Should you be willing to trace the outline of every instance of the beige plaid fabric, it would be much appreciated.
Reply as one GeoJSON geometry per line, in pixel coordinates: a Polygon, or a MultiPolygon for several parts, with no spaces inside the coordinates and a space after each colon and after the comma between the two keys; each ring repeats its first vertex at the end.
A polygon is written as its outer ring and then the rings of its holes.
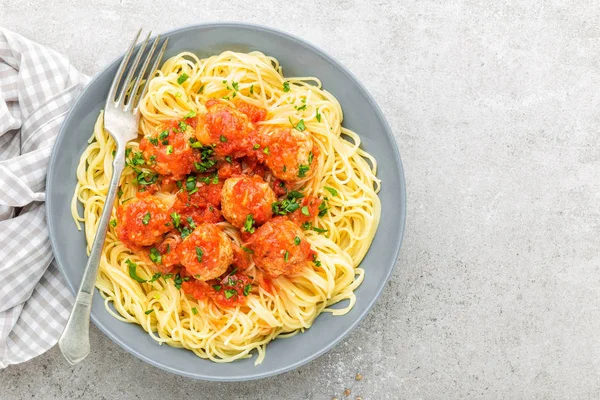
{"type": "Polygon", "coordinates": [[[66,58],[56,52],[4,29],[0,28],[0,287],[0,368],[31,359],[55,345],[65,324],[73,298],[54,262],[46,225],[44,202],[46,170],[53,144],[62,122],[74,100],[88,81],[88,77],[80,73],[71,66],[66,58]]]}

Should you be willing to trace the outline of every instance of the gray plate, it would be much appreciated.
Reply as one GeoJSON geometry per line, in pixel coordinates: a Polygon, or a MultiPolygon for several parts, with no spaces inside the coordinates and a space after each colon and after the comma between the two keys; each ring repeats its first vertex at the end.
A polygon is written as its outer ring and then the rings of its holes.
{"type": "MultiPolygon", "coordinates": [[[[198,358],[190,351],[159,345],[139,326],[118,321],[108,314],[98,293],[93,297],[92,320],[109,338],[139,358],[167,371],[197,379],[225,381],[238,381],[262,378],[294,369],[325,353],[349,333],[365,316],[381,293],[391,274],[399,253],[404,229],[406,200],[403,170],[397,147],[390,129],[381,111],[366,90],[349,71],[322,51],[294,36],[260,26],[236,23],[215,23],[182,28],[167,33],[169,44],[165,59],[183,51],[190,51],[202,57],[230,50],[245,52],[257,50],[277,58],[281,63],[287,76],[315,76],[321,79],[325,88],[339,100],[344,112],[344,125],[360,134],[364,149],[375,157],[379,164],[378,175],[383,185],[380,194],[382,205],[382,219],[371,248],[361,265],[366,271],[364,282],[356,291],[356,305],[347,315],[335,317],[327,313],[320,315],[310,329],[289,339],[278,339],[269,344],[264,362],[258,366],[253,365],[255,357],[226,364],[220,364],[198,358]]],[[[86,260],[84,233],[76,230],[70,212],[70,203],[76,183],[76,167],[107,95],[110,84],[120,62],[119,57],[91,81],[69,113],[58,136],[49,165],[47,181],[47,215],[51,241],[57,262],[73,293],[78,288],[86,260]]]]}

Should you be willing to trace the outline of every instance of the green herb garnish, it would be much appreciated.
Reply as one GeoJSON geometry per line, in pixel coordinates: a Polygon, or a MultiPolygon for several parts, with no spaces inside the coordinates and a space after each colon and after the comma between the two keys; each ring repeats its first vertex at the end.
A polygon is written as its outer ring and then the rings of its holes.
{"type": "Polygon", "coordinates": [[[162,260],[162,257],[159,251],[155,248],[151,248],[150,252],[149,257],[155,264],[160,264],[162,260]]]}
{"type": "Polygon", "coordinates": [[[127,258],[126,262],[128,266],[129,272],[130,277],[136,281],[140,283],[143,283],[148,282],[144,279],[143,279],[137,275],[136,268],[137,268],[137,264],[128,259],[127,258]]]}
{"type": "Polygon", "coordinates": [[[247,217],[245,222],[244,229],[246,232],[253,233],[255,232],[254,224],[255,222],[252,215],[250,213],[247,217]]]}
{"type": "Polygon", "coordinates": [[[338,194],[337,190],[331,187],[328,187],[324,186],[323,188],[328,191],[328,192],[332,194],[331,195],[335,197],[339,195],[338,194]]]}
{"type": "Polygon", "coordinates": [[[309,171],[310,167],[306,165],[300,164],[299,167],[298,173],[298,177],[305,177],[307,172],[309,171]]]}
{"type": "Polygon", "coordinates": [[[185,72],[178,77],[177,82],[179,85],[183,84],[189,77],[185,72]]]}

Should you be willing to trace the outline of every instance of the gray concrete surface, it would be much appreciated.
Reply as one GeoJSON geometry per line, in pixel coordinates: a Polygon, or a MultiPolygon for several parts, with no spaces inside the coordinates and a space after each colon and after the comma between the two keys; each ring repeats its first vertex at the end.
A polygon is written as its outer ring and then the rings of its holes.
{"type": "Polygon", "coordinates": [[[326,355],[292,373],[256,382],[229,384],[197,382],[165,373],[134,358],[92,329],[93,356],[80,365],[69,367],[56,349],[32,361],[0,371],[1,399],[34,398],[152,399],[187,398],[229,399],[248,398],[328,399],[342,396],[345,387],[364,399],[543,398],[600,398],[600,202],[600,90],[600,7],[584,1],[532,2],[496,1],[377,1],[327,0],[316,2],[241,1],[235,2],[74,1],[0,0],[0,24],[67,54],[78,68],[93,75],[120,52],[139,25],[159,31],[191,23],[219,20],[251,21],[286,30],[319,45],[351,69],[378,100],[394,131],[406,169],[409,209],[404,247],[392,279],[372,313],[345,342],[326,355]],[[365,375],[362,381],[353,380],[357,371],[365,375]]]}

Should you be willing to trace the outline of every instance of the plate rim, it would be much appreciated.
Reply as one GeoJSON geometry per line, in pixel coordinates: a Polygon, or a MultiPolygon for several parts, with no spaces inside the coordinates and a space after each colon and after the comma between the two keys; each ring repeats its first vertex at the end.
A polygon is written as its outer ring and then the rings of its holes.
{"type": "MultiPolygon", "coordinates": [[[[394,157],[394,166],[399,174],[400,179],[398,183],[402,196],[399,202],[401,209],[401,219],[399,227],[399,237],[393,250],[394,262],[364,310],[349,326],[334,339],[318,350],[308,354],[300,360],[286,366],[269,371],[234,376],[218,375],[208,375],[202,372],[191,373],[162,364],[133,349],[126,343],[116,338],[110,329],[100,322],[92,311],[90,320],[114,343],[136,357],[155,367],[167,372],[197,380],[225,382],[238,382],[262,379],[284,373],[298,368],[312,361],[328,352],[349,335],[364,319],[370,312],[386,287],[397,264],[404,236],[406,221],[406,185],[403,165],[399,150],[391,128],[380,107],[363,83],[346,67],[320,48],[312,43],[293,34],[274,28],[258,24],[245,22],[208,22],[187,25],[160,33],[161,38],[195,29],[226,28],[240,28],[266,32],[295,42],[308,48],[354,81],[373,107],[379,120],[383,121],[384,131],[392,145],[394,157]]],[[[73,117],[72,112],[75,107],[86,94],[90,87],[99,79],[103,72],[121,60],[124,52],[99,70],[86,85],[71,106],[56,137],[48,164],[47,177],[53,176],[55,162],[58,156],[59,144],[66,135],[66,127],[73,117]]],[[[51,195],[46,197],[45,206],[49,236],[54,258],[61,273],[72,293],[75,294],[77,288],[70,284],[57,251],[59,247],[55,237],[50,211],[53,203],[51,195]]],[[[53,179],[47,179],[46,193],[49,193],[53,183],[53,179]]]]}

